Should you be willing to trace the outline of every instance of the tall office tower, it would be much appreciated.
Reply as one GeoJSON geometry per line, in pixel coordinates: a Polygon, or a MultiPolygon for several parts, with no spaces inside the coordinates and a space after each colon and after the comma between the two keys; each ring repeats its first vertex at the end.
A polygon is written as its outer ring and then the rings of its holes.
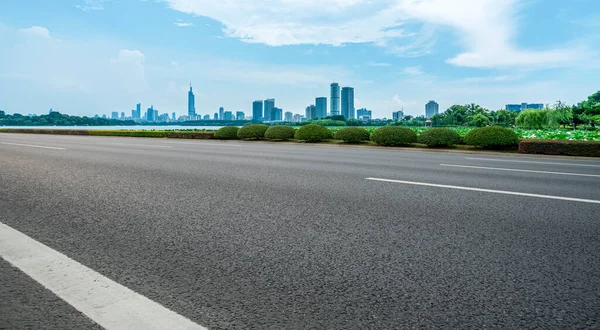
{"type": "Polygon", "coordinates": [[[176,113],[174,112],[172,112],[172,120],[175,121],[177,120],[176,115],[176,113]]]}
{"type": "Polygon", "coordinates": [[[292,122],[293,118],[293,113],[289,111],[287,112],[285,112],[284,119],[284,121],[288,122],[292,122]]]}
{"type": "Polygon", "coordinates": [[[214,120],[219,120],[219,114],[218,113],[214,113],[213,121],[214,120]]]}
{"type": "Polygon", "coordinates": [[[222,120],[230,121],[234,120],[233,114],[232,111],[224,111],[223,114],[223,118],[222,120]]]}
{"type": "Polygon", "coordinates": [[[245,113],[241,111],[237,111],[236,114],[236,120],[245,120],[245,113]]]}
{"type": "Polygon", "coordinates": [[[275,107],[274,106],[271,110],[270,115],[270,120],[273,121],[280,121],[282,120],[282,116],[283,110],[279,108],[275,107]]]}
{"type": "Polygon", "coordinates": [[[188,116],[193,117],[197,116],[196,115],[195,104],[195,97],[193,92],[191,82],[190,85],[190,89],[188,93],[188,116]]]}
{"type": "Polygon", "coordinates": [[[254,101],[252,105],[252,120],[255,121],[261,121],[263,117],[263,101],[257,100],[258,101],[254,101]]]}
{"type": "Polygon", "coordinates": [[[294,122],[298,122],[302,121],[302,118],[305,118],[300,114],[294,114],[292,120],[294,122]]]}
{"type": "Polygon", "coordinates": [[[426,114],[426,118],[430,118],[436,114],[440,113],[439,112],[439,104],[432,100],[425,105],[426,114]]]}
{"type": "Polygon", "coordinates": [[[349,119],[353,119],[355,118],[354,95],[354,88],[350,87],[343,87],[341,93],[341,102],[342,100],[341,107],[342,114],[345,118],[349,119]]]}
{"type": "Polygon", "coordinates": [[[340,89],[339,84],[334,82],[330,85],[331,89],[330,102],[330,114],[331,116],[340,115],[340,89]]]}
{"type": "Polygon", "coordinates": [[[402,120],[404,116],[404,112],[401,110],[399,111],[393,112],[392,115],[393,120],[398,121],[402,120]]]}
{"type": "Polygon", "coordinates": [[[120,117],[123,121],[125,118],[125,112],[121,112],[121,117],[120,117]]]}
{"type": "Polygon", "coordinates": [[[271,112],[271,111],[275,106],[275,99],[268,99],[264,101],[264,119],[268,121],[269,120],[273,120],[270,118],[271,112]]]}
{"type": "Polygon", "coordinates": [[[118,119],[119,117],[119,113],[117,111],[113,111],[111,114],[111,119],[118,119]]]}
{"type": "Polygon", "coordinates": [[[210,115],[206,114],[208,115],[204,115],[203,119],[206,120],[210,120],[210,115]]]}
{"type": "Polygon", "coordinates": [[[327,117],[327,98],[325,97],[319,97],[315,99],[316,113],[316,118],[323,118],[327,117]]]}
{"type": "Polygon", "coordinates": [[[136,117],[135,115],[134,119],[141,119],[141,103],[137,103],[139,104],[136,104],[136,117]]]}
{"type": "Polygon", "coordinates": [[[154,111],[153,106],[151,106],[151,107],[147,109],[146,116],[146,120],[149,121],[155,121],[158,119],[155,116],[155,109],[154,111]]]}
{"type": "Polygon", "coordinates": [[[315,105],[309,105],[306,109],[305,116],[307,120],[309,120],[316,119],[317,109],[315,105]]]}
{"type": "Polygon", "coordinates": [[[223,107],[220,107],[219,110],[219,118],[220,120],[224,120],[224,113],[225,111],[223,107]]]}

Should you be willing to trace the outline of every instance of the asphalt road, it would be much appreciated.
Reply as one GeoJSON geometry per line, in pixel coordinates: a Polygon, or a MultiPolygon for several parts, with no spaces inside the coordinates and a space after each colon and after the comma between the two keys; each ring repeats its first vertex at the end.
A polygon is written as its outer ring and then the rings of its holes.
{"type": "MultiPolygon", "coordinates": [[[[600,328],[600,203],[600,166],[600,161],[534,157],[407,151],[403,150],[253,142],[187,141],[158,139],[0,134],[0,221],[121,284],[206,327],[217,329],[251,329],[532,328],[600,328]],[[365,178],[403,181],[399,182],[372,181],[365,178]],[[545,195],[526,196],[506,193],[545,195]]],[[[63,317],[53,321],[54,328],[80,328],[97,326],[50,294],[5,262],[0,262],[0,293],[11,292],[7,299],[24,302],[63,317]]],[[[46,315],[3,302],[0,306],[0,328],[23,328],[46,315]]]]}

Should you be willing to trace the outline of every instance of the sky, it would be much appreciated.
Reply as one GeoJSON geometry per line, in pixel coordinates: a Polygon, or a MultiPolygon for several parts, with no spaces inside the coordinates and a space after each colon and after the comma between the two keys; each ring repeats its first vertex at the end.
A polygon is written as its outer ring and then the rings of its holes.
{"type": "Polygon", "coordinates": [[[47,113],[50,108],[73,115],[109,114],[113,111],[129,113],[141,101],[143,110],[152,105],[162,113],[187,114],[187,92],[191,82],[196,96],[196,111],[200,114],[213,114],[219,107],[251,115],[252,101],[275,98],[277,107],[300,114],[320,96],[329,97],[330,82],[355,88],[355,107],[371,109],[374,117],[391,118],[391,112],[403,109],[407,115],[423,115],[428,100],[438,101],[441,112],[454,104],[475,103],[492,110],[503,109],[505,104],[526,102],[551,104],[559,100],[574,104],[600,89],[600,0],[204,0],[0,0],[0,108],[8,113],[47,113]]]}

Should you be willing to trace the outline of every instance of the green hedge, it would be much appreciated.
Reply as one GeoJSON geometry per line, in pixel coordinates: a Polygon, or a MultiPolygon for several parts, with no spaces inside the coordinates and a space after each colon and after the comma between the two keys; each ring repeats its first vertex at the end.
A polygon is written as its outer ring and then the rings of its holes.
{"type": "Polygon", "coordinates": [[[168,138],[189,139],[214,139],[215,132],[209,131],[197,132],[175,131],[172,132],[170,131],[164,133],[164,137],[168,138]]]}
{"type": "Polygon", "coordinates": [[[235,126],[226,126],[219,129],[215,132],[214,137],[216,139],[228,140],[229,139],[237,139],[237,136],[239,128],[235,126]]]}
{"type": "Polygon", "coordinates": [[[316,142],[324,140],[333,138],[333,132],[329,129],[323,126],[315,124],[311,124],[303,126],[295,132],[295,138],[302,141],[312,142],[316,142]]]}
{"type": "Polygon", "coordinates": [[[445,147],[455,145],[460,143],[460,135],[453,130],[446,128],[432,128],[425,131],[418,137],[418,142],[426,145],[430,147],[445,147]]]}
{"type": "Polygon", "coordinates": [[[161,138],[165,137],[165,132],[159,131],[137,131],[115,130],[91,130],[87,132],[91,136],[113,136],[136,137],[146,137],[161,138]]]}
{"type": "Polygon", "coordinates": [[[387,126],[376,129],[373,133],[371,137],[372,141],[379,145],[386,146],[393,146],[408,145],[417,142],[417,135],[412,129],[404,127],[394,126],[387,126]]]}
{"type": "Polygon", "coordinates": [[[560,155],[577,156],[600,157],[600,142],[594,141],[574,141],[552,140],[521,140],[519,144],[519,153],[536,154],[560,155]]]}
{"type": "Polygon", "coordinates": [[[4,129],[0,130],[0,132],[10,133],[14,133],[37,134],[43,134],[64,135],[89,135],[87,130],[66,130],[60,129],[56,130],[50,129],[39,129],[4,129]]]}
{"type": "Polygon", "coordinates": [[[348,143],[358,143],[364,141],[368,141],[370,138],[370,133],[366,129],[358,127],[346,127],[348,128],[343,128],[339,130],[335,133],[335,140],[342,140],[348,143]]]}
{"type": "Polygon", "coordinates": [[[292,127],[290,126],[279,125],[277,126],[273,126],[268,129],[265,133],[264,135],[266,139],[275,140],[286,140],[293,139],[295,135],[296,130],[292,127]]]}
{"type": "Polygon", "coordinates": [[[262,124],[252,124],[241,127],[238,131],[236,136],[240,139],[257,139],[264,138],[266,132],[269,128],[269,126],[262,124]]]}
{"type": "Polygon", "coordinates": [[[497,126],[478,128],[473,130],[466,134],[465,139],[465,144],[491,149],[506,148],[517,147],[519,143],[519,138],[515,132],[509,129],[497,126]]]}

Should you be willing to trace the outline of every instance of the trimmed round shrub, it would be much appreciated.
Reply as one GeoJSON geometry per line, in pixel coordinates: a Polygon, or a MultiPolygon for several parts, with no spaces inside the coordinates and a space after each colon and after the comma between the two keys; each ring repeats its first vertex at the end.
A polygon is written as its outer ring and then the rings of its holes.
{"type": "Polygon", "coordinates": [[[430,147],[441,147],[455,145],[460,143],[460,135],[453,130],[446,128],[432,128],[425,131],[418,137],[418,142],[426,145],[430,147]]]}
{"type": "Polygon", "coordinates": [[[257,139],[264,138],[266,132],[269,128],[269,126],[262,124],[250,124],[252,125],[247,125],[240,128],[237,133],[237,137],[240,139],[257,139]]]}
{"type": "Polygon", "coordinates": [[[362,141],[368,141],[370,138],[370,133],[366,129],[358,127],[346,127],[348,128],[343,128],[339,130],[335,133],[335,140],[342,140],[348,143],[358,143],[362,141]]]}
{"type": "Polygon", "coordinates": [[[221,139],[225,140],[230,139],[237,139],[237,136],[239,128],[235,126],[227,126],[219,129],[215,132],[214,137],[216,139],[221,139]]]}
{"type": "Polygon", "coordinates": [[[417,135],[412,129],[404,127],[394,126],[387,126],[376,129],[373,133],[371,137],[372,141],[379,145],[386,146],[393,146],[406,145],[417,142],[417,135]]]}
{"type": "Polygon", "coordinates": [[[277,125],[279,126],[273,126],[268,129],[265,133],[264,137],[271,140],[286,140],[293,139],[296,131],[293,127],[289,126],[281,125],[277,125]]]}
{"type": "Polygon", "coordinates": [[[488,127],[478,128],[471,131],[465,136],[465,144],[491,149],[498,148],[509,148],[518,146],[520,140],[516,133],[509,129],[497,126],[492,126],[488,127]]]}
{"type": "Polygon", "coordinates": [[[333,134],[331,130],[323,126],[315,124],[309,124],[304,126],[297,130],[295,134],[295,138],[302,141],[312,142],[316,142],[324,140],[333,138],[333,134]]]}

